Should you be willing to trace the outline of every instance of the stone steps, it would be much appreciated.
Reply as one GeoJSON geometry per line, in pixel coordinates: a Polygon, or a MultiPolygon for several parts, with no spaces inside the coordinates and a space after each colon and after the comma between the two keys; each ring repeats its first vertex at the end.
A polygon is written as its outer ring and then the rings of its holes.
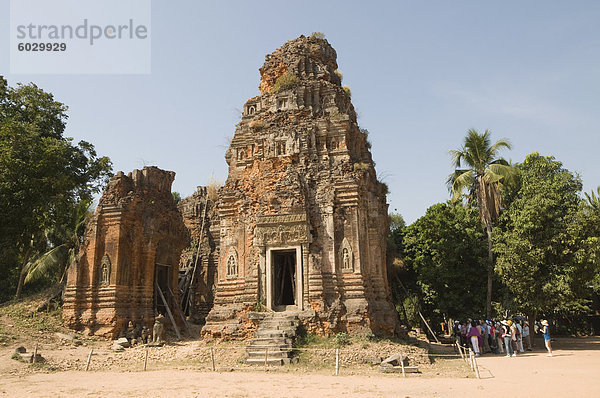
{"type": "Polygon", "coordinates": [[[290,363],[293,351],[293,343],[299,323],[298,314],[287,312],[276,312],[272,313],[262,313],[255,319],[259,319],[259,324],[254,337],[246,347],[247,357],[247,364],[270,365],[282,365],[290,363]]]}

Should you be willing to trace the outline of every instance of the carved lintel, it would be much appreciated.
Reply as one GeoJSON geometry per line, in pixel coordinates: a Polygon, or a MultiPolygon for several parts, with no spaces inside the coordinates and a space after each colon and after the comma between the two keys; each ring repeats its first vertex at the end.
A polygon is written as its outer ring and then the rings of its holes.
{"type": "Polygon", "coordinates": [[[299,213],[295,214],[288,214],[266,215],[257,215],[257,226],[270,225],[288,224],[293,223],[306,223],[306,213],[299,213]]]}
{"type": "Polygon", "coordinates": [[[295,214],[258,215],[254,243],[257,246],[273,246],[292,245],[310,243],[311,239],[310,231],[305,213],[299,213],[295,214]]]}

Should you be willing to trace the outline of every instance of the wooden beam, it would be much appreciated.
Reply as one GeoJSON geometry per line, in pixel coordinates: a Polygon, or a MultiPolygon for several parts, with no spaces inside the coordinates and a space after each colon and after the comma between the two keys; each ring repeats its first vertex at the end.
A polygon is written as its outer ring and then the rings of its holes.
{"type": "Polygon", "coordinates": [[[173,317],[172,313],[166,300],[158,284],[156,282],[155,286],[162,300],[175,331],[178,338],[180,341],[182,338],[179,329],[176,324],[173,317]]]}

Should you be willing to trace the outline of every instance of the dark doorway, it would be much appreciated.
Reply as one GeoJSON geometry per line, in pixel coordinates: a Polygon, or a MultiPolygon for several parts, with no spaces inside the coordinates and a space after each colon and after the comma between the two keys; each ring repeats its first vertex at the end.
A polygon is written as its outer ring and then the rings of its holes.
{"type": "Polygon", "coordinates": [[[158,243],[155,255],[154,284],[154,303],[156,311],[164,315],[168,315],[164,301],[170,306],[172,305],[171,301],[172,297],[171,287],[172,279],[172,266],[170,245],[164,239],[158,243]]]}
{"type": "Polygon", "coordinates": [[[274,296],[273,305],[276,306],[296,305],[296,277],[295,273],[296,267],[296,250],[289,250],[287,251],[274,251],[272,255],[273,265],[273,284],[274,296]]]}

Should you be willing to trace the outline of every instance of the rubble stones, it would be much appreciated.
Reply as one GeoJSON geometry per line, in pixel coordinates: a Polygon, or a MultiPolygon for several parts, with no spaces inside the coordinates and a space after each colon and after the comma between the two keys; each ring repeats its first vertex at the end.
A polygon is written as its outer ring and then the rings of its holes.
{"type": "Polygon", "coordinates": [[[131,345],[127,338],[120,338],[116,340],[115,340],[114,344],[119,345],[124,348],[129,348],[131,345]]]}

